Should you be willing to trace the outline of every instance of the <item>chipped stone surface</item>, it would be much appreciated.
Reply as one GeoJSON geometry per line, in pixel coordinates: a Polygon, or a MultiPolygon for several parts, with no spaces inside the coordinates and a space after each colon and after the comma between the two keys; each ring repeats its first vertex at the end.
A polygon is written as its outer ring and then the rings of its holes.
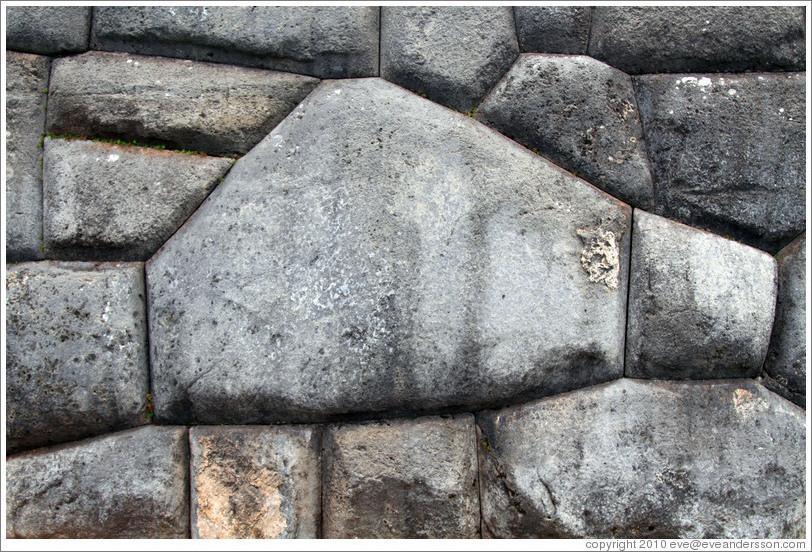
{"type": "Polygon", "coordinates": [[[805,158],[806,154],[805,73],[775,73],[770,74],[647,75],[634,78],[638,102],[653,170],[657,213],[690,225],[732,237],[774,254],[805,229],[805,158]]]}
{"type": "Polygon", "coordinates": [[[592,11],[593,7],[557,6],[515,6],[514,10],[520,47],[523,52],[573,54],[586,54],[590,30],[592,11]]]}
{"type": "Polygon", "coordinates": [[[324,505],[323,524],[324,538],[478,538],[480,521],[476,471],[476,448],[473,416],[468,414],[451,417],[432,417],[357,425],[332,426],[325,429],[324,460],[324,505]]]}
{"type": "Polygon", "coordinates": [[[634,215],[625,376],[633,377],[673,379],[693,378],[698,379],[754,377],[759,373],[766,354],[772,326],[776,299],[777,269],[774,257],[755,249],[636,209],[634,215]]]}
{"type": "Polygon", "coordinates": [[[263,70],[164,58],[100,52],[90,52],[82,55],[55,60],[51,77],[47,127],[50,132],[96,138],[120,138],[165,144],[173,148],[200,151],[215,155],[244,154],[273,128],[314,88],[318,81],[310,77],[263,70]]]}
{"type": "Polygon", "coordinates": [[[806,296],[806,242],[805,235],[801,235],[778,253],[778,293],[775,318],[768,352],[764,367],[764,385],[802,407],[806,406],[806,325],[807,321],[806,296]]]}
{"type": "Polygon", "coordinates": [[[285,7],[257,6],[174,6],[170,7],[148,6],[133,7],[101,6],[95,8],[92,41],[94,48],[260,67],[327,78],[340,78],[374,76],[378,75],[379,8],[375,6],[285,7]]]}
{"type": "Polygon", "coordinates": [[[421,92],[434,101],[463,112],[471,111],[510,67],[519,52],[511,7],[457,6],[403,7],[383,6],[381,14],[381,76],[408,89],[421,92]]]}
{"type": "Polygon", "coordinates": [[[146,261],[194,211],[226,172],[234,161],[229,159],[77,140],[46,139],[44,162],[44,222],[45,251],[51,259],[146,261]]]}
{"type": "Polygon", "coordinates": [[[7,337],[6,349],[7,445],[9,452],[73,440],[147,422],[143,410],[149,390],[143,269],[141,264],[58,263],[45,261],[8,266],[6,281],[7,337]]]}
{"type": "Polygon", "coordinates": [[[510,538],[805,538],[805,412],[752,381],[742,380],[713,384],[694,382],[645,382],[623,379],[615,382],[503,410],[478,412],[483,536],[510,538]]]}
{"type": "Polygon", "coordinates": [[[81,52],[87,50],[91,21],[91,7],[83,6],[9,6],[6,13],[6,49],[43,54],[57,54],[81,52]]]}
{"type": "Polygon", "coordinates": [[[64,538],[77,539],[100,538],[189,538],[188,480],[188,445],[186,428],[148,426],[52,449],[45,449],[8,458],[6,468],[7,497],[6,538],[64,538]]]}
{"type": "Polygon", "coordinates": [[[630,74],[731,71],[729,72],[805,70],[805,23],[804,6],[636,6],[597,6],[592,17],[592,28],[588,54],[630,74]]]}
{"type": "Polygon", "coordinates": [[[321,510],[321,429],[314,426],[280,426],[268,427],[203,426],[190,428],[192,464],[192,538],[318,538],[321,510]]]}
{"type": "Polygon", "coordinates": [[[5,181],[6,247],[7,262],[11,262],[43,259],[42,247],[42,187],[41,182],[42,170],[41,163],[42,159],[41,136],[45,129],[45,111],[50,65],[50,59],[42,56],[6,51],[6,154],[5,181]]]}
{"type": "Polygon", "coordinates": [[[487,96],[475,115],[477,119],[530,148],[536,148],[540,154],[616,197],[635,206],[644,207],[650,204],[653,193],[649,163],[643,141],[643,132],[638,115],[631,79],[624,73],[586,56],[541,55],[523,54],[499,83],[487,96]]]}
{"type": "Polygon", "coordinates": [[[175,423],[267,423],[273,421],[319,421],[344,413],[435,411],[446,406],[491,404],[519,397],[549,395],[622,376],[630,209],[464,115],[447,110],[380,79],[326,81],[254,150],[240,160],[198,211],[147,264],[153,380],[157,420],[175,423]],[[617,289],[592,280],[582,264],[584,242],[575,230],[599,226],[614,220],[620,275],[617,289]]]}

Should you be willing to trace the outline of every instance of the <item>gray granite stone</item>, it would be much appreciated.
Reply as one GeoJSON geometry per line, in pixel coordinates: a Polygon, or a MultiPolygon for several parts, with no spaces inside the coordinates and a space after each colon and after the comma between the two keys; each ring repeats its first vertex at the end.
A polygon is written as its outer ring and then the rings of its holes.
{"type": "Polygon", "coordinates": [[[54,60],[50,87],[47,128],[50,132],[96,138],[120,138],[148,143],[161,143],[177,149],[201,151],[214,155],[244,154],[281,121],[319,82],[311,77],[256,69],[165,58],[101,52],[90,52],[82,55],[54,60]]]}
{"type": "Polygon", "coordinates": [[[775,253],[805,229],[805,161],[807,145],[805,131],[805,73],[774,73],[770,74],[710,75],[649,75],[634,78],[634,82],[654,178],[656,212],[661,215],[727,236],[775,253]]]}
{"type": "Polygon", "coordinates": [[[9,452],[73,440],[147,422],[145,409],[149,390],[143,269],[142,264],[104,264],[39,262],[9,265],[6,280],[7,341],[6,346],[7,446],[9,452]]]}
{"type": "Polygon", "coordinates": [[[514,11],[521,52],[573,54],[586,54],[588,44],[593,8],[580,6],[515,6],[514,11]]]}
{"type": "Polygon", "coordinates": [[[480,478],[484,536],[508,538],[805,538],[805,468],[806,428],[804,411],[748,379],[716,384],[649,382],[623,380],[503,410],[478,412],[480,478]]]}
{"type": "Polygon", "coordinates": [[[751,247],[635,209],[634,214],[625,373],[629,377],[673,379],[701,379],[754,377],[759,374],[766,355],[774,315],[777,289],[777,265],[772,256],[751,247]]]}
{"type": "Polygon", "coordinates": [[[86,6],[9,6],[6,13],[6,49],[43,54],[58,54],[82,52],[88,49],[91,20],[91,8],[86,6]]]}
{"type": "Polygon", "coordinates": [[[374,6],[286,7],[254,6],[174,6],[170,7],[148,6],[134,7],[100,6],[94,8],[93,47],[99,49],[253,66],[310,75],[323,78],[340,78],[374,76],[378,75],[379,8],[374,6]]]}
{"type": "Polygon", "coordinates": [[[249,154],[239,160],[198,211],[147,264],[153,381],[157,418],[163,422],[230,423],[267,423],[273,421],[317,421],[348,413],[434,412],[449,406],[493,404],[523,396],[548,395],[621,377],[631,209],[466,116],[444,108],[379,79],[325,81],[249,154]]]}
{"type": "Polygon", "coordinates": [[[365,424],[328,427],[325,432],[324,457],[324,504],[323,525],[325,538],[475,538],[479,536],[480,515],[477,485],[477,466],[474,421],[473,415],[465,414],[453,417],[433,417],[365,424]]]}
{"type": "Polygon", "coordinates": [[[639,207],[650,206],[653,194],[651,170],[646,152],[631,79],[624,73],[586,56],[542,55],[523,54],[485,99],[475,115],[477,119],[532,149],[562,167],[622,200],[639,207]]]}
{"type": "Polygon", "coordinates": [[[424,95],[432,100],[460,111],[467,112],[476,107],[484,96],[510,67],[519,52],[512,10],[508,7],[458,7],[454,6],[432,7],[403,7],[383,6],[381,14],[381,77],[424,95]]]}

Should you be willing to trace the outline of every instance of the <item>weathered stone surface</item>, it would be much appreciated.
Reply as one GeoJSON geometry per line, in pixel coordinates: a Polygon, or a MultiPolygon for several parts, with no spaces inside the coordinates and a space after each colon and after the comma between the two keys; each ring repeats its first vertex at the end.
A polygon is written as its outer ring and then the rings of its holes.
{"type": "Polygon", "coordinates": [[[10,49],[41,54],[53,54],[81,52],[88,49],[91,18],[91,7],[81,6],[9,6],[6,13],[6,47],[10,49]]]}
{"type": "Polygon", "coordinates": [[[778,254],[778,292],[774,323],[768,352],[764,367],[764,385],[802,407],[806,405],[806,325],[807,321],[806,298],[806,242],[805,235],[801,235],[778,254]]]}
{"type": "Polygon", "coordinates": [[[51,78],[47,125],[50,132],[100,138],[123,138],[165,144],[178,149],[197,150],[216,155],[243,154],[251,148],[274,127],[314,88],[318,81],[310,77],[216,64],[114,53],[91,52],[82,55],[54,60],[51,78]]]}
{"type": "Polygon", "coordinates": [[[323,420],[342,413],[434,411],[445,406],[492,404],[517,397],[552,394],[621,377],[630,214],[629,208],[470,118],[444,108],[379,79],[326,81],[259,145],[239,162],[191,218],[147,264],[153,379],[157,420],[216,424],[323,420]]]}
{"type": "Polygon", "coordinates": [[[320,428],[304,426],[245,427],[222,426],[218,427],[194,427],[190,429],[191,456],[192,538],[318,538],[321,504],[321,483],[320,428]]]}
{"type": "Polygon", "coordinates": [[[50,65],[50,58],[34,55],[6,51],[6,154],[5,184],[6,236],[6,258],[8,262],[42,259],[42,206],[41,163],[42,159],[41,136],[45,129],[45,111],[50,65]]]}
{"type": "Polygon", "coordinates": [[[677,379],[691,378],[700,379],[754,377],[759,373],[766,354],[774,315],[777,289],[777,265],[771,256],[756,249],[635,209],[631,267],[625,373],[630,377],[677,379]]]}
{"type": "Polygon", "coordinates": [[[537,151],[554,162],[622,200],[641,207],[649,206],[653,194],[650,166],[643,142],[643,132],[638,115],[632,83],[627,75],[587,56],[525,55],[520,56],[508,73],[484,100],[475,116],[479,120],[537,151]]]}
{"type": "Polygon", "coordinates": [[[8,266],[6,282],[7,341],[6,346],[7,446],[9,452],[86,437],[146,422],[143,410],[149,390],[143,269],[142,264],[106,264],[37,262],[8,266]]]}
{"type": "Polygon", "coordinates": [[[483,97],[510,67],[519,52],[512,10],[508,7],[458,7],[452,6],[436,7],[399,7],[383,6],[381,14],[381,76],[390,81],[423,93],[432,100],[460,111],[469,111],[478,105],[483,97]]]}
{"type": "Polygon", "coordinates": [[[515,6],[514,11],[521,52],[576,54],[586,54],[590,30],[592,11],[593,7],[557,6],[515,6]]]}
{"type": "Polygon", "coordinates": [[[44,230],[46,255],[53,259],[146,261],[195,210],[233,163],[232,159],[187,154],[77,140],[46,139],[44,162],[44,230]]]}
{"type": "Polygon", "coordinates": [[[6,538],[187,538],[189,533],[188,480],[188,444],[186,428],[149,426],[65,446],[9,457],[6,466],[7,497],[6,538]]]}
{"type": "Polygon", "coordinates": [[[618,6],[598,6],[594,10],[588,54],[630,74],[731,71],[773,71],[805,69],[805,16],[803,6],[655,6],[640,7],[618,6]]]}
{"type": "Polygon", "coordinates": [[[654,177],[656,213],[724,235],[775,253],[805,229],[805,73],[783,73],[779,74],[707,75],[654,75],[635,77],[634,82],[654,177]]]}
{"type": "Polygon", "coordinates": [[[477,538],[480,522],[474,418],[469,414],[450,417],[432,417],[359,425],[333,426],[325,430],[324,461],[324,501],[323,524],[324,538],[477,538]]]}
{"type": "Polygon", "coordinates": [[[379,8],[374,6],[288,7],[249,6],[234,7],[212,6],[201,7],[181,6],[165,7],[96,7],[92,40],[93,48],[253,66],[329,78],[376,76],[378,72],[379,8]]]}
{"type": "Polygon", "coordinates": [[[805,538],[805,416],[802,410],[749,380],[711,384],[695,382],[675,383],[623,380],[503,410],[477,413],[477,422],[481,429],[479,458],[483,525],[483,536],[522,538],[805,538]]]}

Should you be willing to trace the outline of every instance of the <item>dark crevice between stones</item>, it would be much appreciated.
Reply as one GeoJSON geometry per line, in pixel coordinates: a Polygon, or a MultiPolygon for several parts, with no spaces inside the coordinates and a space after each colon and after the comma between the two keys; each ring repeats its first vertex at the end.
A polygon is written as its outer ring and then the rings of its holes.
{"type": "Polygon", "coordinates": [[[145,336],[144,340],[146,348],[146,373],[148,394],[145,398],[145,403],[143,408],[146,424],[150,424],[153,422],[154,410],[153,397],[155,396],[153,388],[151,369],[152,364],[150,335],[151,337],[150,324],[148,292],[146,268],[146,264],[142,263],[141,270],[143,278],[144,288],[144,316],[145,336]]]}
{"type": "Polygon", "coordinates": [[[381,49],[382,39],[382,23],[383,19],[382,16],[382,12],[383,6],[379,6],[378,13],[378,50],[377,67],[376,76],[381,77],[381,69],[382,61],[381,63],[382,53],[381,49]]]}
{"type": "Polygon", "coordinates": [[[631,305],[630,306],[632,282],[631,283],[632,269],[632,260],[634,253],[633,245],[634,225],[634,213],[636,209],[630,209],[629,230],[629,247],[628,268],[626,276],[627,294],[626,301],[625,322],[624,327],[622,352],[623,351],[622,365],[624,377],[627,376],[626,369],[626,365],[631,305]]]}
{"type": "Polygon", "coordinates": [[[93,41],[92,43],[93,35],[93,31],[95,22],[96,10],[96,6],[91,6],[90,8],[89,19],[87,43],[87,47],[86,51],[93,49],[93,41]]]}
{"type": "Polygon", "coordinates": [[[593,23],[594,17],[594,13],[596,8],[597,7],[593,6],[589,8],[589,23],[587,33],[587,37],[584,46],[584,55],[591,55],[590,50],[590,46],[592,35],[593,23]]]}
{"type": "MultiPolygon", "coordinates": [[[[521,40],[521,36],[519,32],[516,14],[516,5],[511,8],[511,13],[513,18],[514,30],[519,48],[519,52],[520,54],[524,52],[524,46],[521,40]]],[[[514,62],[515,64],[515,59],[514,62]]]]}

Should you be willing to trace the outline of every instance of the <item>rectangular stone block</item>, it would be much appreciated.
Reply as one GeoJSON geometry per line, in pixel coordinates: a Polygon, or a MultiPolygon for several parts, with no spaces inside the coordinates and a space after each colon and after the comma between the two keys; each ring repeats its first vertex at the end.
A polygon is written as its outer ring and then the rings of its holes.
{"type": "Polygon", "coordinates": [[[17,50],[45,54],[80,52],[88,49],[89,34],[91,22],[91,6],[10,6],[7,11],[6,28],[7,48],[17,50]]]}

